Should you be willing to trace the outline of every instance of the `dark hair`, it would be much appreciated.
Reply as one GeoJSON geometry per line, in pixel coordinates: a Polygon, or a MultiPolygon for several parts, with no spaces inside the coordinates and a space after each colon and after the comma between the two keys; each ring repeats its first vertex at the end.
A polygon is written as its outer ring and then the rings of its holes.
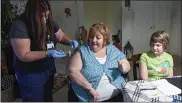
{"type": "Polygon", "coordinates": [[[43,50],[47,49],[45,47],[45,43],[46,39],[48,36],[49,35],[53,34],[53,30],[52,19],[51,9],[50,4],[48,0],[28,0],[26,4],[25,10],[24,14],[28,25],[27,24],[28,28],[28,29],[33,40],[38,47],[39,49],[43,50]],[[42,17],[42,13],[48,11],[49,11],[49,13],[46,25],[45,25],[44,21],[42,17]]]}
{"type": "Polygon", "coordinates": [[[120,40],[118,35],[112,35],[112,39],[117,43],[120,43],[120,40]]]}
{"type": "Polygon", "coordinates": [[[165,50],[166,50],[169,43],[169,35],[164,31],[157,31],[153,33],[150,39],[150,45],[151,47],[152,43],[154,43],[158,42],[162,44],[164,49],[165,50]]]}
{"type": "Polygon", "coordinates": [[[100,32],[103,36],[104,37],[104,41],[106,44],[104,45],[108,45],[110,42],[110,32],[106,26],[102,23],[95,23],[97,24],[93,24],[89,31],[88,39],[89,41],[89,37],[90,38],[94,35],[95,35],[96,32],[100,32]]]}

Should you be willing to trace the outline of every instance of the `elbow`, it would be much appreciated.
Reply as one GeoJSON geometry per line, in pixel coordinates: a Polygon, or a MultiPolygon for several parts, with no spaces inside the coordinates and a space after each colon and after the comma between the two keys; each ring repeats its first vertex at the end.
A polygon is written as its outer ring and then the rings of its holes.
{"type": "Polygon", "coordinates": [[[71,76],[71,72],[68,70],[67,69],[66,74],[70,77],[71,76]]]}
{"type": "Polygon", "coordinates": [[[148,78],[146,77],[140,79],[144,80],[148,80],[148,78]]]}
{"type": "Polygon", "coordinates": [[[25,62],[30,62],[30,60],[26,57],[27,53],[25,53],[25,54],[17,56],[20,61],[25,62]]]}
{"type": "Polygon", "coordinates": [[[142,75],[139,77],[143,80],[147,80],[149,78],[146,76],[142,75]]]}
{"type": "Polygon", "coordinates": [[[20,61],[23,62],[28,62],[28,61],[25,57],[21,56],[17,56],[20,61]]]}
{"type": "Polygon", "coordinates": [[[23,62],[31,62],[25,58],[21,58],[20,56],[19,60],[23,62]]]}
{"type": "Polygon", "coordinates": [[[71,79],[72,81],[73,76],[73,72],[68,69],[67,69],[66,73],[70,80],[71,79]]]}

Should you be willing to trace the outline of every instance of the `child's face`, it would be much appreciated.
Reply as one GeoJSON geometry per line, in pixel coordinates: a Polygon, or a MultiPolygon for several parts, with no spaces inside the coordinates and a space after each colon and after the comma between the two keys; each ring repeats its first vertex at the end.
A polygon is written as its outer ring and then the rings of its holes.
{"type": "Polygon", "coordinates": [[[164,49],[163,50],[163,45],[161,43],[157,42],[156,43],[152,43],[151,46],[152,51],[155,55],[159,55],[163,53],[164,49]]]}

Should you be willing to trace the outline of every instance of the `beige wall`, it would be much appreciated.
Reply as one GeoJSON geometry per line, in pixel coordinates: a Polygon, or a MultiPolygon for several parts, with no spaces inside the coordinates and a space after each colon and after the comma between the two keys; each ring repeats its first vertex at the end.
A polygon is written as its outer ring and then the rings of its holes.
{"type": "Polygon", "coordinates": [[[92,24],[97,23],[103,23],[110,29],[111,33],[111,35],[116,34],[119,29],[121,29],[121,1],[83,1],[84,9],[84,24],[87,30],[89,31],[89,27],[90,28],[92,24]]]}

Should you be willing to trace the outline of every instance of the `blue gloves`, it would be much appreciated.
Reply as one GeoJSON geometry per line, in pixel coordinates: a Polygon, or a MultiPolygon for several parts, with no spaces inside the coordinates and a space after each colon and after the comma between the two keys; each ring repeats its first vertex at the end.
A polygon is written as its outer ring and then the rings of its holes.
{"type": "Polygon", "coordinates": [[[70,46],[75,49],[77,48],[79,44],[78,43],[76,40],[71,40],[73,41],[69,42],[69,46],[70,46]]]}
{"type": "Polygon", "coordinates": [[[63,51],[59,50],[61,51],[53,50],[48,50],[47,53],[48,56],[50,57],[59,58],[67,56],[66,55],[63,51]]]}

